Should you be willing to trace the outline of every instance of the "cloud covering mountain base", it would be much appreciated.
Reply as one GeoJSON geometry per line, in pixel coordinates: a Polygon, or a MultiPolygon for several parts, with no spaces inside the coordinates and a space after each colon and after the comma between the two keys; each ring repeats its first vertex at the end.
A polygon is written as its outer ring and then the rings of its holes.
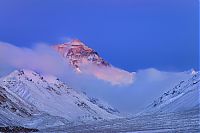
{"type": "Polygon", "coordinates": [[[182,80],[187,79],[190,75],[190,73],[184,72],[163,72],[152,68],[138,71],[136,73],[130,73],[119,69],[114,67],[111,69],[107,69],[95,67],[91,65],[87,65],[83,66],[83,74],[77,74],[66,62],[66,58],[64,62],[62,57],[47,44],[38,44],[31,48],[23,48],[17,47],[11,44],[0,42],[0,76],[6,75],[15,69],[29,69],[43,74],[44,75],[53,75],[58,77],[72,87],[88,93],[88,95],[96,97],[106,101],[107,102],[123,112],[128,112],[135,113],[143,109],[151,102],[166,90],[172,87],[182,80]],[[88,74],[88,70],[92,71],[97,75],[95,76],[88,74]],[[134,74],[134,83],[133,80],[133,74],[134,74]]]}

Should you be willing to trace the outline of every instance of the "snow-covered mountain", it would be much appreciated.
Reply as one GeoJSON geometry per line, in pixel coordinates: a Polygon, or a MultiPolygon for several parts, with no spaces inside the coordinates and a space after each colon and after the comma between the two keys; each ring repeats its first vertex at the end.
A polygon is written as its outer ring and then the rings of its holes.
{"type": "Polygon", "coordinates": [[[200,103],[199,99],[200,93],[199,94],[200,84],[200,76],[199,72],[191,71],[190,74],[191,76],[192,77],[187,80],[183,81],[181,81],[173,88],[167,91],[163,94],[145,109],[142,113],[146,113],[169,112],[173,112],[184,111],[196,108],[199,108],[200,103]]]}
{"type": "Polygon", "coordinates": [[[52,47],[63,57],[67,64],[68,64],[74,68],[75,72],[80,73],[91,75],[92,75],[98,78],[99,79],[109,82],[116,85],[117,84],[129,84],[133,83],[134,76],[134,72],[131,73],[121,69],[117,68],[113,66],[107,62],[101,57],[99,55],[96,51],[92,49],[87,46],[82,42],[79,40],[73,40],[67,43],[59,44],[52,47]]]}
{"type": "Polygon", "coordinates": [[[96,99],[87,97],[84,93],[75,90],[69,87],[64,83],[57,78],[52,76],[43,76],[33,71],[29,70],[17,70],[6,76],[0,79],[0,125],[14,125],[19,124],[23,121],[22,125],[31,126],[29,127],[46,126],[43,124],[52,125],[63,124],[67,122],[77,121],[98,120],[118,118],[119,112],[115,109],[108,105],[96,99]]]}
{"type": "Polygon", "coordinates": [[[109,67],[110,65],[109,63],[104,60],[104,59],[100,57],[98,53],[94,50],[85,45],[84,43],[79,40],[75,39],[77,40],[73,40],[67,43],[56,45],[54,47],[63,57],[69,60],[69,64],[74,67],[77,71],[77,72],[81,72],[81,65],[88,64],[90,64],[91,63],[96,65],[99,66],[109,67]]]}

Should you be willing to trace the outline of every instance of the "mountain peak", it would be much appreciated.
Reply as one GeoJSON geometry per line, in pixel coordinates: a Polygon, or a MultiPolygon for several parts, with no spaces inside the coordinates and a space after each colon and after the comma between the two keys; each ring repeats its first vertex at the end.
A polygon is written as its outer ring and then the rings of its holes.
{"type": "Polygon", "coordinates": [[[84,44],[84,43],[77,39],[75,39],[71,41],[66,43],[60,44],[54,46],[55,50],[59,53],[65,58],[69,60],[69,64],[73,67],[79,72],[81,72],[80,67],[82,65],[89,64],[93,64],[98,66],[102,66],[106,67],[109,66],[109,62],[108,64],[103,58],[102,59],[96,51],[91,48],[90,48],[84,44]]]}
{"type": "Polygon", "coordinates": [[[78,39],[75,39],[69,42],[71,45],[86,45],[78,39]]]}
{"type": "Polygon", "coordinates": [[[92,75],[98,78],[107,82],[109,82],[114,85],[125,84],[129,84],[133,83],[133,78],[134,74],[121,69],[115,67],[111,65],[107,62],[93,49],[89,47],[79,40],[77,39],[65,43],[59,44],[54,46],[53,48],[63,57],[66,62],[67,63],[74,68],[75,72],[85,74],[92,75]]]}
{"type": "Polygon", "coordinates": [[[194,75],[198,73],[199,72],[194,70],[196,69],[193,68],[187,71],[184,72],[188,74],[194,75]]]}
{"type": "Polygon", "coordinates": [[[84,44],[81,40],[77,39],[72,39],[74,40],[71,40],[67,42],[62,43],[55,46],[62,48],[63,47],[73,47],[71,46],[79,47],[77,46],[87,47],[86,44],[84,44]]]}

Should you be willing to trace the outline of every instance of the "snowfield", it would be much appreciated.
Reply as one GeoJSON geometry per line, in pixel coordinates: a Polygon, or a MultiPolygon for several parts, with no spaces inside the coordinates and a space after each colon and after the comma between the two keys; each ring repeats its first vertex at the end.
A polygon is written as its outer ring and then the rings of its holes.
{"type": "Polygon", "coordinates": [[[180,132],[191,133],[200,132],[199,93],[199,84],[200,78],[198,72],[192,73],[190,78],[187,80],[181,81],[174,87],[167,91],[158,98],[155,99],[146,109],[139,113],[131,116],[122,116],[120,112],[109,105],[95,98],[90,98],[85,94],[76,90],[71,88],[54,76],[44,76],[30,70],[16,70],[7,76],[0,78],[0,131],[4,126],[6,130],[13,131],[8,128],[19,130],[38,130],[41,132],[88,133],[119,133],[124,132],[143,133],[180,132]]]}
{"type": "Polygon", "coordinates": [[[180,81],[174,88],[170,89],[158,98],[143,111],[139,113],[132,117],[104,121],[88,124],[84,124],[67,126],[63,126],[53,127],[41,130],[47,132],[54,132],[85,133],[92,132],[98,133],[96,132],[103,133],[101,132],[108,133],[112,133],[110,132],[116,133],[120,132],[120,133],[124,132],[133,133],[166,133],[170,132],[174,133],[175,132],[195,133],[200,133],[200,128],[199,97],[199,82],[200,80],[199,73],[192,73],[191,78],[185,81],[180,81]]]}
{"type": "Polygon", "coordinates": [[[53,127],[42,130],[40,131],[43,132],[58,132],[79,133],[124,133],[122,132],[129,133],[178,133],[176,132],[183,133],[196,133],[200,132],[199,121],[199,109],[192,109],[194,110],[183,111],[185,112],[167,113],[162,113],[151,115],[153,114],[147,115],[143,115],[129,118],[125,118],[107,121],[97,122],[98,123],[79,125],[69,126],[65,126],[53,127]]]}

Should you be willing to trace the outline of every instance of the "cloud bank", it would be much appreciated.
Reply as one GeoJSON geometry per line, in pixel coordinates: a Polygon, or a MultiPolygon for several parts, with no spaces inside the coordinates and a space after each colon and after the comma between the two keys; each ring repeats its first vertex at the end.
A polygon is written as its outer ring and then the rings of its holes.
{"type": "Polygon", "coordinates": [[[98,78],[96,78],[92,75],[88,74],[77,74],[63,59],[60,55],[55,52],[52,48],[45,44],[38,44],[31,48],[20,48],[8,43],[0,42],[0,76],[7,74],[15,69],[30,69],[34,71],[39,72],[43,74],[48,74],[53,75],[58,77],[68,85],[74,88],[79,90],[84,91],[90,96],[99,98],[107,102],[116,108],[123,112],[135,113],[142,110],[156,98],[158,97],[167,90],[173,87],[182,80],[188,79],[189,74],[185,72],[163,72],[152,68],[150,69],[140,70],[134,73],[134,84],[131,79],[132,75],[126,79],[125,77],[131,73],[122,72],[115,68],[111,69],[100,69],[90,65],[84,67],[83,71],[87,72],[88,68],[89,69],[94,72],[98,78]],[[126,85],[117,85],[121,79],[130,84],[126,85]],[[113,82],[113,84],[101,80],[102,77],[113,82]],[[115,82],[111,81],[114,79],[115,82]]]}
{"type": "Polygon", "coordinates": [[[181,81],[186,80],[190,77],[191,77],[190,73],[184,72],[166,72],[157,70],[153,68],[149,68],[149,69],[140,70],[136,72],[135,76],[134,83],[128,86],[111,86],[104,84],[100,83],[98,84],[94,83],[90,83],[90,85],[83,85],[86,90],[86,92],[92,96],[97,97],[98,97],[105,100],[113,106],[123,112],[136,113],[141,111],[144,109],[156,99],[162,95],[165,92],[170,89],[171,89],[181,81]]]}
{"type": "Polygon", "coordinates": [[[34,70],[40,72],[58,75],[62,74],[66,69],[70,69],[70,67],[65,63],[62,60],[48,45],[44,44],[37,44],[33,49],[27,48],[20,48],[10,44],[6,43],[0,42],[0,61],[1,66],[13,67],[14,68],[18,69],[22,69],[22,68],[34,70]]]}
{"type": "Polygon", "coordinates": [[[96,65],[90,64],[82,64],[84,65],[80,65],[81,69],[82,72],[86,74],[90,74],[93,75],[99,79],[106,81],[112,84],[113,85],[120,85],[120,86],[132,84],[134,80],[134,73],[132,73],[125,71],[121,69],[119,69],[113,66],[109,67],[103,67],[105,66],[100,67],[96,65]]]}
{"type": "MultiPolygon", "coordinates": [[[[90,82],[91,79],[96,82],[106,82],[103,84],[111,83],[111,85],[122,85],[120,86],[131,84],[133,83],[133,73],[130,73],[126,71],[113,67],[100,67],[96,65],[90,64],[84,64],[80,65],[82,73],[80,74],[76,73],[73,69],[69,64],[67,58],[63,59],[53,48],[48,45],[44,43],[34,44],[36,45],[32,48],[22,48],[8,43],[0,42],[0,61],[1,59],[0,65],[1,73],[12,70],[13,69],[29,69],[45,74],[51,74],[55,76],[63,78],[65,81],[70,83],[73,82],[72,84],[77,84],[74,82],[81,81],[85,81],[90,82]]],[[[83,87],[81,86],[76,86],[79,87],[83,87]]]]}

